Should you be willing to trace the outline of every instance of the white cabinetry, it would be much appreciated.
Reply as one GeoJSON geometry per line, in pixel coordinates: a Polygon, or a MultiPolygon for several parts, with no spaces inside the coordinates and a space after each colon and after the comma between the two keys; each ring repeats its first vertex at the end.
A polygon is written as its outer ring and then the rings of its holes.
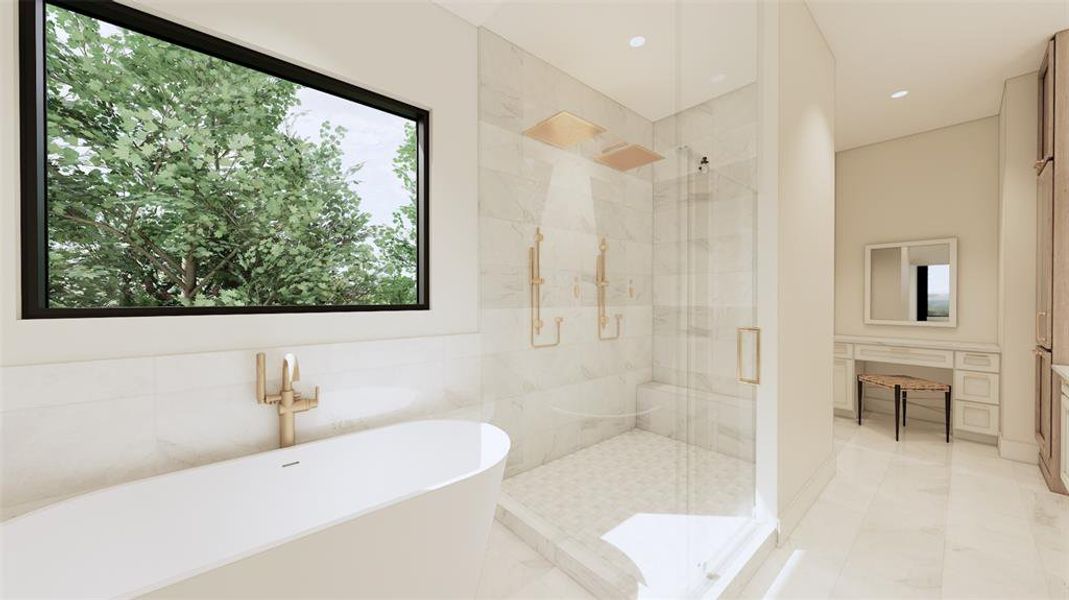
{"type": "Polygon", "coordinates": [[[855,363],[852,357],[852,345],[836,343],[834,349],[833,372],[833,406],[835,413],[844,416],[855,416],[856,404],[856,390],[855,363]]]}
{"type": "Polygon", "coordinates": [[[1000,363],[999,355],[994,353],[964,352],[955,352],[955,367],[953,383],[954,411],[954,429],[989,436],[998,437],[1000,423],[999,382],[998,367],[1000,363]]]}
{"type": "Polygon", "coordinates": [[[835,343],[833,369],[834,408],[837,415],[856,417],[856,374],[865,370],[856,363],[885,363],[915,367],[945,369],[952,386],[952,426],[954,431],[980,435],[992,443],[996,442],[1000,426],[999,373],[1001,360],[998,347],[994,345],[847,336],[838,336],[835,343]]]}

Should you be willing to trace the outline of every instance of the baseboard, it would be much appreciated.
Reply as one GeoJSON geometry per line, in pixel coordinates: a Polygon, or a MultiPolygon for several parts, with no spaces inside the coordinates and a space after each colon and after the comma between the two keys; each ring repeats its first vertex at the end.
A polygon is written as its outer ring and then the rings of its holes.
{"type": "Polygon", "coordinates": [[[778,538],[781,542],[787,538],[798,524],[826,486],[836,474],[836,458],[833,452],[816,470],[794,498],[780,512],[778,538]]]}
{"type": "Polygon", "coordinates": [[[1001,457],[1006,459],[1029,464],[1038,464],[1038,445],[1034,442],[1025,442],[1006,439],[1000,435],[997,443],[999,454],[1001,457]]]}

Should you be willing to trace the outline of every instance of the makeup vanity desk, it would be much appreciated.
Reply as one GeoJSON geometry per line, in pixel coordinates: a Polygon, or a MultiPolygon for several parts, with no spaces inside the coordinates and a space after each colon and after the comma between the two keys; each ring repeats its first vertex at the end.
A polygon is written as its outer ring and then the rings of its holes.
{"type": "Polygon", "coordinates": [[[952,428],[956,436],[960,432],[972,440],[995,444],[999,433],[1000,413],[999,385],[1000,351],[998,345],[989,344],[858,336],[836,335],[834,339],[833,403],[836,414],[856,419],[856,376],[860,366],[869,363],[886,363],[948,370],[952,389],[952,428]]]}

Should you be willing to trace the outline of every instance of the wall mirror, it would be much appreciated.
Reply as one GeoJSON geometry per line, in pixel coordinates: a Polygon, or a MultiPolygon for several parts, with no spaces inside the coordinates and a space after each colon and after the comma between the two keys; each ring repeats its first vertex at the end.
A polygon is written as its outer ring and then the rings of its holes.
{"type": "Polygon", "coordinates": [[[867,245],[865,261],[865,323],[870,324],[956,327],[957,284],[957,238],[938,239],[867,245]]]}

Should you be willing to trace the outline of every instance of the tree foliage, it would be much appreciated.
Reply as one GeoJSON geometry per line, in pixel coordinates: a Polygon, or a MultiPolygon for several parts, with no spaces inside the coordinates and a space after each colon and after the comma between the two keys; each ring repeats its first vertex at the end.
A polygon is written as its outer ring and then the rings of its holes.
{"type": "Polygon", "coordinates": [[[99,21],[49,6],[46,27],[49,299],[52,306],[83,307],[128,306],[370,304],[415,302],[415,257],[415,130],[410,126],[394,160],[394,170],[411,200],[396,210],[391,225],[374,226],[361,206],[356,177],[361,166],[344,166],[345,129],[323,122],[316,142],[294,133],[293,116],[299,105],[299,85],[144,35],[123,30],[102,32],[99,21]]]}

